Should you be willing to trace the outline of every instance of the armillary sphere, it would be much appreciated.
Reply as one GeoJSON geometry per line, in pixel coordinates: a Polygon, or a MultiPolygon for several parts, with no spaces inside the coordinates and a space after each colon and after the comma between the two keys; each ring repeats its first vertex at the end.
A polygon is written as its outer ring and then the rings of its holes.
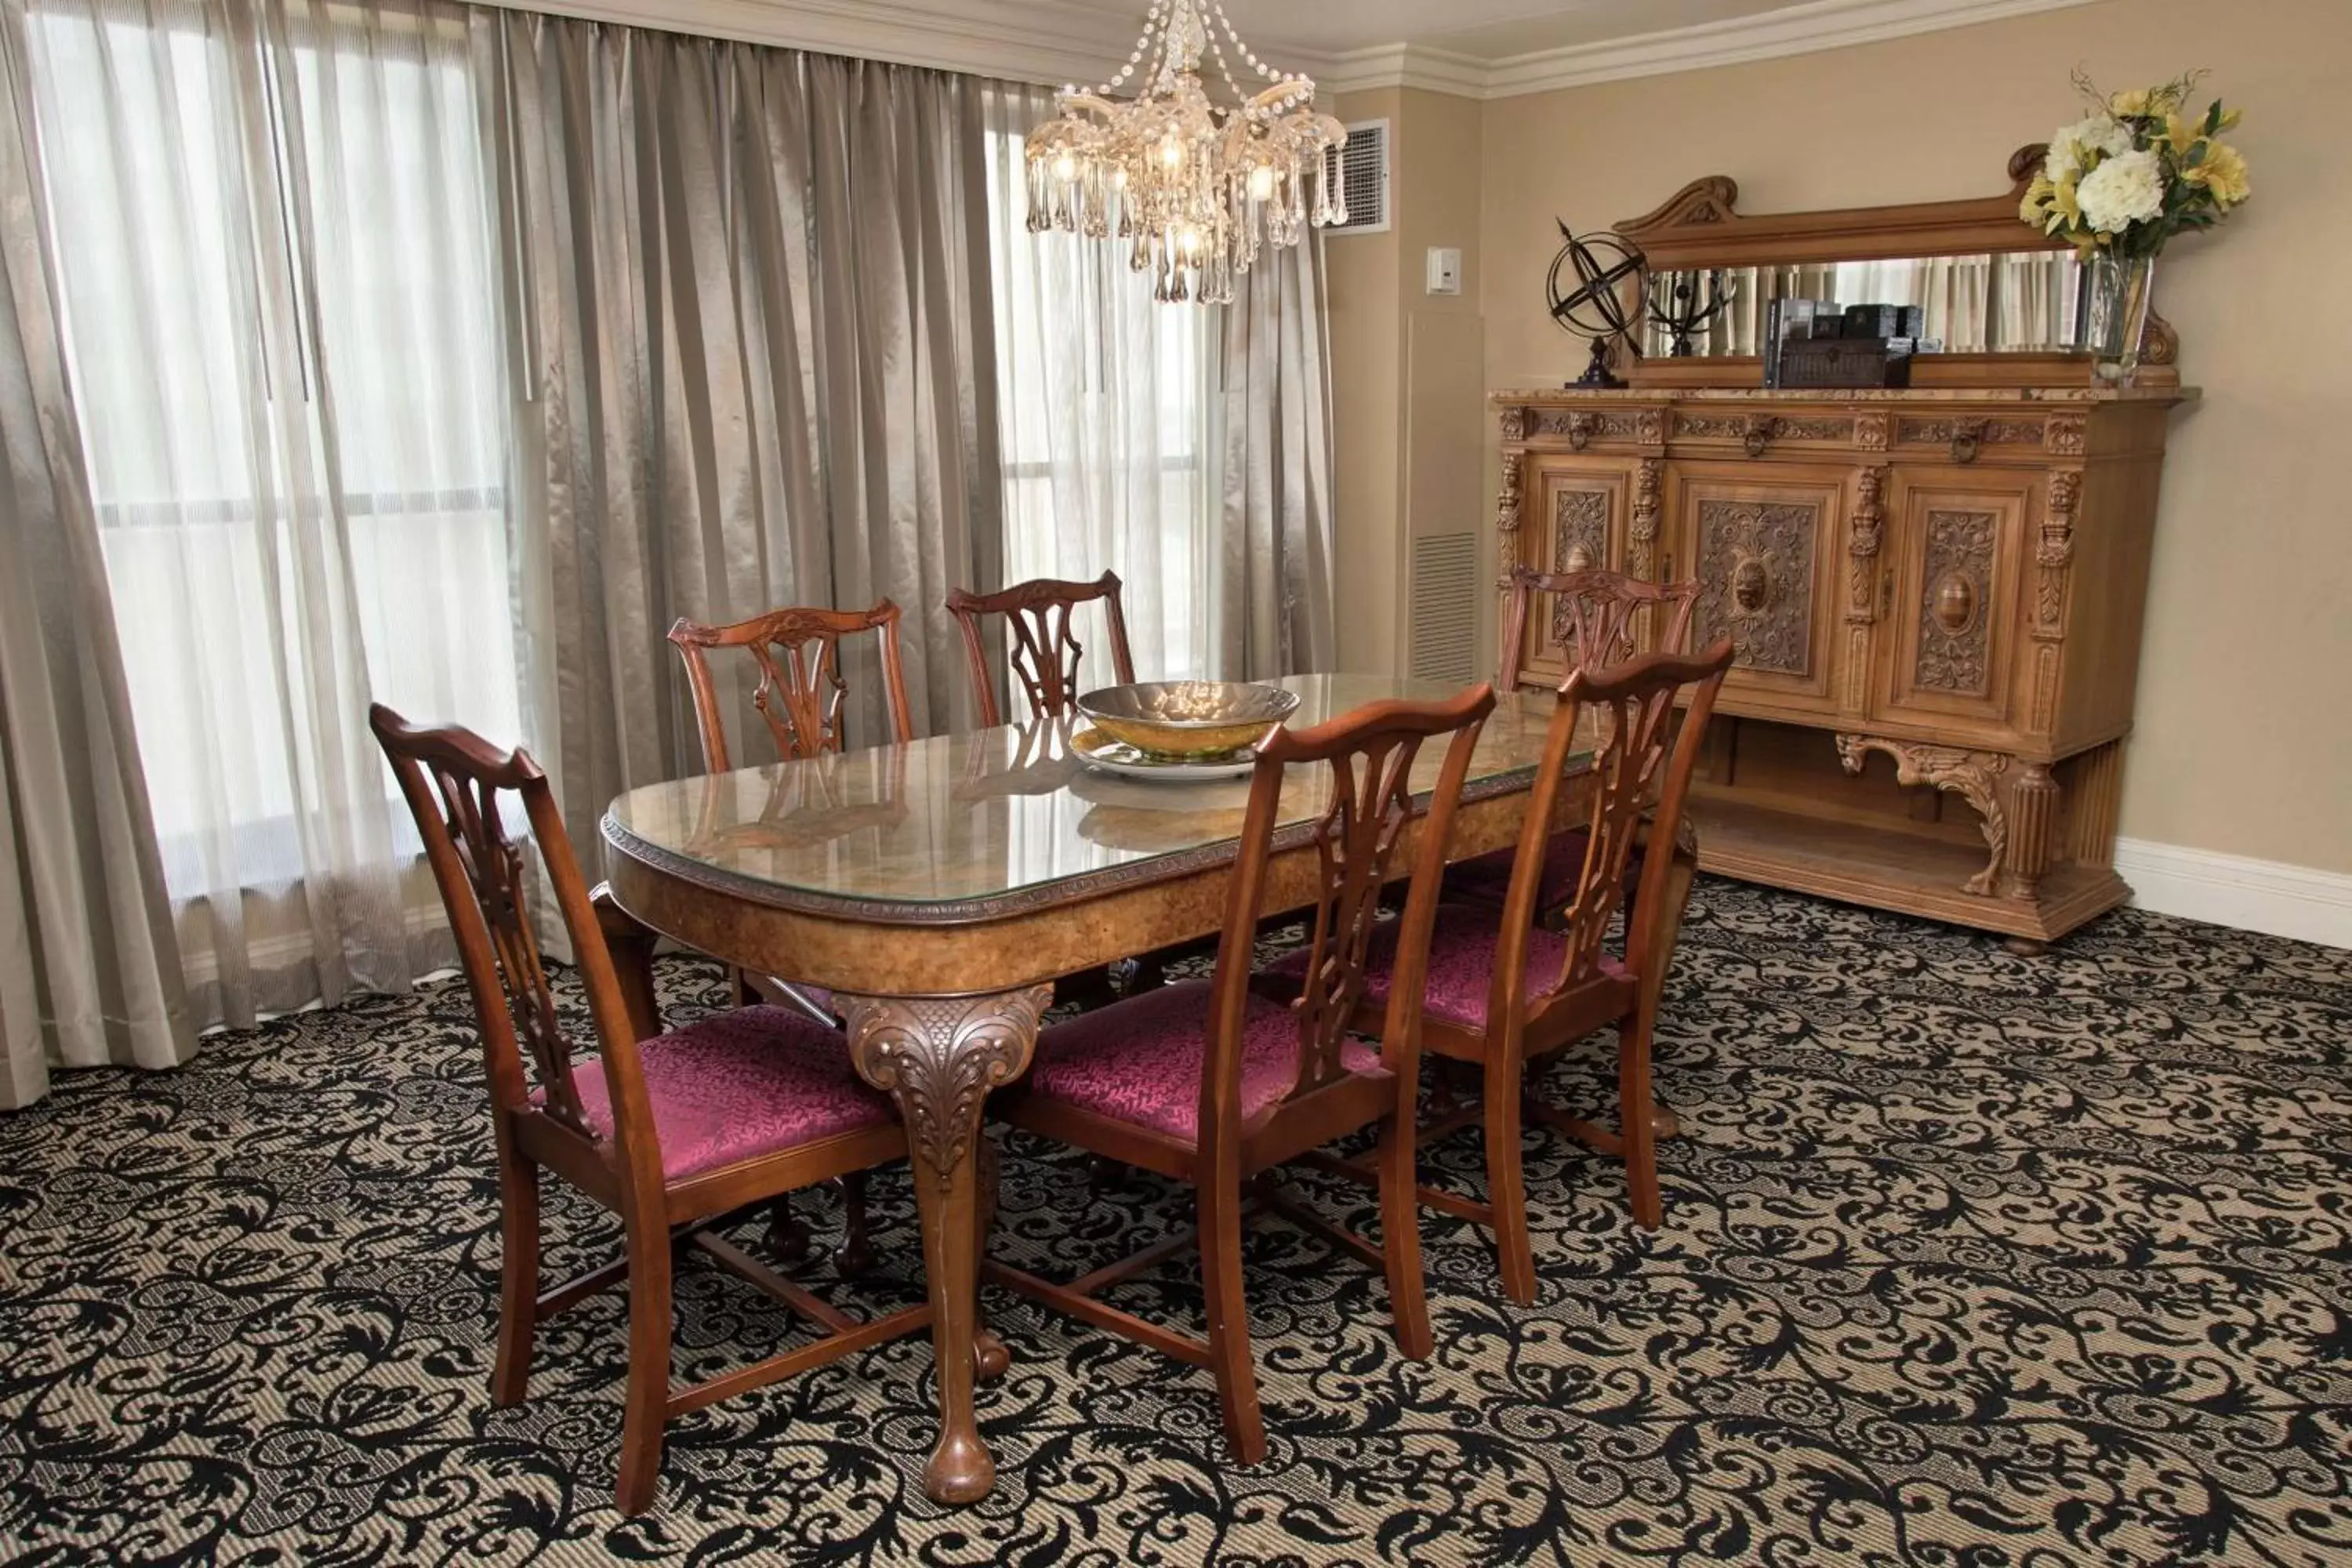
{"type": "Polygon", "coordinates": [[[1574,236],[1564,222],[1555,219],[1565,243],[1550,263],[1546,284],[1551,316],[1564,329],[1591,341],[1591,361],[1575,385],[1611,387],[1623,384],[1611,372],[1608,362],[1609,344],[1622,338],[1632,343],[1635,324],[1643,317],[1647,260],[1636,246],[1612,233],[1574,236]],[[1631,280],[1631,302],[1621,288],[1631,280]]]}

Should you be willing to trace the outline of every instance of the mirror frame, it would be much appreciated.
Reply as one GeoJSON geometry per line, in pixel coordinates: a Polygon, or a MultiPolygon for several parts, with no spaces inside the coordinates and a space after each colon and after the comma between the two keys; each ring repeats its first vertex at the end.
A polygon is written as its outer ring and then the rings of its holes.
{"type": "MultiPolygon", "coordinates": [[[[1617,223],[1612,229],[1642,250],[1651,272],[1877,260],[1995,252],[2065,249],[2065,243],[2044,235],[2019,217],[2019,204],[2046,154],[2045,142],[2021,146],[2007,162],[2011,189],[2001,195],[1940,202],[1755,216],[1737,212],[1738,184],[1726,174],[1694,181],[1648,215],[1617,223]]],[[[1922,354],[1913,363],[1914,385],[1954,386],[2073,384],[2091,380],[2090,355],[2084,352],[1922,354]]],[[[1761,361],[1750,355],[1675,361],[1625,356],[1620,364],[1634,385],[1761,385],[1761,361]]],[[[2177,383],[2178,338],[2169,324],[2151,310],[2142,349],[2141,385],[2177,383]]]]}

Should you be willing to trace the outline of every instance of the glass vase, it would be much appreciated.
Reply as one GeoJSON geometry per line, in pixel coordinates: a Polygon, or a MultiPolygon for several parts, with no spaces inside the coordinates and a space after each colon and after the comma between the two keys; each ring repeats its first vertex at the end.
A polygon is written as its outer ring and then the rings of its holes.
{"type": "Polygon", "coordinates": [[[2087,299],[2082,342],[2094,356],[2094,371],[2101,384],[2129,387],[2137,376],[2148,315],[2155,258],[2149,256],[2118,256],[2102,250],[2089,262],[2087,299]]]}

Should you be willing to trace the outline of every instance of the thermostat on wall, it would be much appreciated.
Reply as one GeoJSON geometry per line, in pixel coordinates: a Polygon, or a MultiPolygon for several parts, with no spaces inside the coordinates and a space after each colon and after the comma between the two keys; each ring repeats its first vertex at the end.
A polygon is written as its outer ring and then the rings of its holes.
{"type": "Polygon", "coordinates": [[[1455,247],[1430,247],[1426,254],[1426,293],[1433,295],[1459,295],[1462,290],[1462,251],[1455,247]]]}

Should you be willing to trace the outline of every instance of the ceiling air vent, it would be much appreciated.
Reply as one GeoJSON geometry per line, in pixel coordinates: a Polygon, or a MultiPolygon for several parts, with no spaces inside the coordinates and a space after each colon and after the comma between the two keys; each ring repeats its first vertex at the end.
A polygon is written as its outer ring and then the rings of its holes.
{"type": "Polygon", "coordinates": [[[1337,235],[1386,232],[1390,227],[1390,123],[1385,119],[1349,124],[1348,140],[1342,150],[1327,153],[1327,168],[1337,163],[1339,187],[1349,218],[1345,224],[1333,224],[1327,232],[1337,235]]]}

